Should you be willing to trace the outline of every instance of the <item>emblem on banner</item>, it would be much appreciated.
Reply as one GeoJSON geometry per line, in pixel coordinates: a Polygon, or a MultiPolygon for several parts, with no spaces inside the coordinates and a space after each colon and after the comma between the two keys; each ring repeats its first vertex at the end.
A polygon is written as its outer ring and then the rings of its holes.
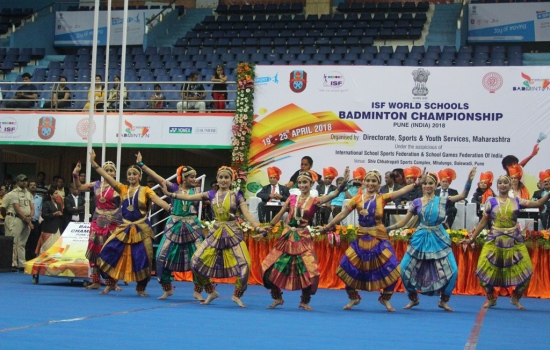
{"type": "Polygon", "coordinates": [[[503,84],[503,78],[499,73],[493,72],[489,72],[483,77],[482,82],[483,87],[491,93],[493,93],[497,90],[501,88],[503,84]]]}
{"type": "Polygon", "coordinates": [[[430,72],[422,68],[418,68],[420,69],[415,70],[412,72],[413,78],[415,82],[415,86],[412,91],[413,95],[416,96],[425,96],[427,95],[429,91],[427,87],[426,88],[426,83],[430,74],[430,72]]]}
{"type": "MultiPolygon", "coordinates": [[[[84,140],[88,140],[89,128],[89,119],[87,118],[83,118],[77,123],[76,127],[76,131],[79,136],[84,140]]],[[[92,127],[91,134],[94,134],[96,129],[96,124],[94,120],[92,123],[92,127]]]]}
{"type": "Polygon", "coordinates": [[[305,71],[301,70],[295,70],[290,73],[290,88],[293,92],[298,93],[300,93],[304,91],[306,87],[307,83],[307,74],[305,71]]]}
{"type": "Polygon", "coordinates": [[[45,116],[39,119],[38,131],[38,135],[41,139],[46,140],[50,139],[54,135],[55,131],[55,127],[56,121],[54,117],[50,116],[45,116]]]}

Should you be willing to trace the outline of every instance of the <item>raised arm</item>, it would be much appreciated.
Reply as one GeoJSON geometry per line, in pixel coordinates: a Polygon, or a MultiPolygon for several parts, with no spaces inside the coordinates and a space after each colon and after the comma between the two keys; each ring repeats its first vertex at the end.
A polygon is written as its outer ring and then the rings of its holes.
{"type": "Polygon", "coordinates": [[[79,190],[79,192],[86,192],[90,191],[90,187],[85,184],[81,184],[79,179],[79,175],[81,170],[81,164],[79,160],[76,165],[72,173],[73,183],[75,184],[75,188],[79,190]]]}
{"type": "Polygon", "coordinates": [[[346,184],[349,179],[350,172],[349,167],[346,167],[344,174],[344,179],[341,184],[337,189],[337,190],[330,193],[326,195],[324,195],[319,198],[319,202],[320,204],[328,202],[337,197],[341,192],[345,191],[346,185],[346,184]]]}
{"type": "Polygon", "coordinates": [[[142,160],[142,156],[140,152],[138,150],[138,154],[136,154],[136,162],[137,164],[147,175],[152,176],[157,183],[160,184],[166,181],[164,178],[159,175],[153,170],[144,164],[142,160]]]}
{"type": "Polygon", "coordinates": [[[118,183],[115,179],[110,176],[104,169],[99,166],[95,160],[96,156],[95,151],[92,149],[90,153],[90,162],[92,166],[92,168],[94,168],[98,174],[102,176],[113,188],[113,189],[117,187],[118,183]]]}
{"type": "Polygon", "coordinates": [[[539,145],[537,144],[536,143],[531,154],[526,158],[522,160],[519,164],[520,166],[525,167],[525,166],[534,156],[538,154],[539,149],[539,145]]]}
{"type": "Polygon", "coordinates": [[[448,199],[449,200],[453,202],[457,202],[461,200],[466,199],[468,195],[471,188],[472,182],[475,176],[476,172],[476,167],[473,167],[471,170],[463,191],[459,194],[454,196],[449,196],[448,199]]]}
{"type": "Polygon", "coordinates": [[[546,195],[539,199],[535,201],[529,200],[522,200],[521,203],[524,207],[533,208],[537,208],[542,206],[548,201],[550,194],[550,193],[547,193],[546,195]]]}
{"type": "Polygon", "coordinates": [[[170,213],[172,208],[171,205],[166,202],[157,196],[153,196],[152,198],[151,196],[151,201],[158,206],[162,208],[169,213],[170,213]]]}

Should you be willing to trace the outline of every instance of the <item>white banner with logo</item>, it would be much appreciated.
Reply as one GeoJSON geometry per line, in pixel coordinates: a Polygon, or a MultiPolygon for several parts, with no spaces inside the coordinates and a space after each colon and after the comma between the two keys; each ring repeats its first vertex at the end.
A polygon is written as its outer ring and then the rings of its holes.
{"type": "MultiPolygon", "coordinates": [[[[196,148],[231,149],[231,144],[233,118],[232,114],[203,114],[195,113],[187,115],[175,114],[143,114],[125,113],[123,117],[122,142],[122,147],[129,147],[146,145],[151,148],[196,148]]],[[[49,145],[58,145],[84,147],[87,145],[87,138],[89,126],[87,113],[12,113],[2,112],[0,116],[0,144],[49,145]]],[[[117,145],[118,141],[119,119],[117,114],[108,114],[107,119],[107,145],[111,147],[117,145]]],[[[92,140],[95,146],[101,144],[103,132],[103,114],[95,114],[92,127],[93,133],[92,140]]]]}
{"type": "Polygon", "coordinates": [[[268,182],[266,167],[277,166],[282,170],[281,182],[285,184],[299,167],[302,156],[310,156],[314,159],[313,170],[321,174],[323,168],[331,166],[337,168],[341,176],[346,166],[353,170],[360,166],[367,170],[378,169],[382,174],[393,169],[415,166],[436,172],[446,168],[453,168],[459,176],[452,186],[461,189],[471,168],[477,166],[476,184],[481,172],[492,171],[496,177],[504,172],[500,162],[505,155],[516,155],[520,161],[530,156],[535,145],[541,146],[539,152],[525,166],[523,179],[533,193],[539,172],[550,167],[550,141],[545,139],[550,130],[550,71],[545,67],[473,67],[469,68],[421,67],[299,66],[258,66],[256,70],[255,117],[249,158],[252,169],[249,175],[248,191],[253,193],[268,182]]]}
{"type": "Polygon", "coordinates": [[[550,2],[513,3],[484,4],[469,4],[469,13],[468,40],[473,41],[492,42],[496,41],[511,42],[523,42],[550,41],[550,2]]]}
{"type": "MultiPolygon", "coordinates": [[[[56,14],[55,33],[54,46],[91,46],[93,43],[93,27],[94,11],[69,11],[71,12],[58,11],[56,14]]],[[[146,20],[157,14],[160,10],[129,10],[127,24],[127,45],[142,45],[145,31],[146,20]]],[[[110,45],[122,45],[123,23],[123,11],[118,10],[111,12],[111,18],[110,45]]],[[[107,46],[107,11],[99,11],[98,38],[98,46],[107,46]]]]}

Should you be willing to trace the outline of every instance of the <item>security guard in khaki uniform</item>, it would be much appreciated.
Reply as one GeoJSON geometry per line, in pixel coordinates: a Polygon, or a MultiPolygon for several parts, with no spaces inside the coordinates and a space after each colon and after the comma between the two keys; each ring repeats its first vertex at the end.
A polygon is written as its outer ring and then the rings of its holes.
{"type": "Polygon", "coordinates": [[[26,175],[21,174],[16,177],[16,187],[10,192],[4,196],[2,204],[2,212],[5,212],[5,226],[6,236],[14,236],[13,246],[12,267],[13,271],[23,270],[26,262],[25,255],[25,246],[31,230],[33,226],[31,221],[34,214],[34,208],[33,197],[27,188],[28,180],[26,175]]]}

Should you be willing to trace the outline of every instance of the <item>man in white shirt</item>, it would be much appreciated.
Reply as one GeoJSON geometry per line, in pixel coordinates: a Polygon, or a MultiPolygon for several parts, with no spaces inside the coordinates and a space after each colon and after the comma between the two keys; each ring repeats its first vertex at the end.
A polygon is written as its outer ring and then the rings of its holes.
{"type": "MultiPolygon", "coordinates": [[[[338,176],[338,171],[332,167],[323,168],[323,183],[317,186],[317,189],[319,196],[327,195],[331,192],[336,191],[336,186],[332,184],[333,180],[338,176]]],[[[328,224],[328,220],[331,214],[330,203],[324,203],[319,209],[320,220],[318,220],[317,224],[322,225],[328,224]]]]}
{"type": "Polygon", "coordinates": [[[85,199],[79,195],[79,191],[75,187],[74,183],[71,183],[70,188],[70,194],[66,195],[64,199],[64,217],[66,225],[71,222],[84,222],[85,199]]]}

